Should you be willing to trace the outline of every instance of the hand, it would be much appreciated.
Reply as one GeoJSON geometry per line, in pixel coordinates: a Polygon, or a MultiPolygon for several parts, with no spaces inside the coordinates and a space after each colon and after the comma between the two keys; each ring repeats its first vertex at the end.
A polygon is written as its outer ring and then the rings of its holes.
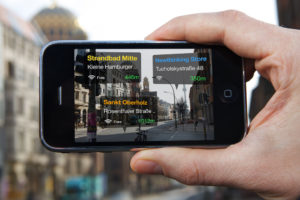
{"type": "MultiPolygon", "coordinates": [[[[248,135],[240,142],[223,149],[210,149],[166,148],[144,150],[135,154],[131,161],[131,168],[138,173],[161,174],[175,179],[186,184],[213,185],[232,186],[254,191],[266,199],[293,199],[300,195],[300,75],[300,31],[275,26],[258,21],[236,11],[227,11],[216,13],[187,15],[175,18],[161,27],[146,38],[150,40],[185,40],[196,43],[222,43],[240,56],[255,59],[255,68],[262,76],[271,81],[276,91],[272,98],[250,124],[248,135]]],[[[253,74],[253,68],[248,67],[248,75],[253,74]]]]}

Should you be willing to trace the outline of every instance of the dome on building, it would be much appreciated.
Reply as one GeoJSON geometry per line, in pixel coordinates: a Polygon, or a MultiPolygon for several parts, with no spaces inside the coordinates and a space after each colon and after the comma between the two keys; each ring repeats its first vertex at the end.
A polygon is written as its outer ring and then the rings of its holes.
{"type": "Polygon", "coordinates": [[[47,8],[43,9],[39,12],[33,17],[32,21],[37,24],[46,36],[49,41],[56,40],[82,40],[87,39],[87,35],[79,25],[76,17],[73,13],[66,9],[55,5],[52,6],[47,8]]]}

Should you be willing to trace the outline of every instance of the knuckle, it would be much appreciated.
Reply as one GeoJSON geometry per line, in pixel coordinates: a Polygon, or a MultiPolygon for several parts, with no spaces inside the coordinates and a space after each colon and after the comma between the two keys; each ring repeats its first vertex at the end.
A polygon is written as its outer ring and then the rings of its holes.
{"type": "Polygon", "coordinates": [[[239,11],[235,10],[227,10],[222,12],[222,17],[224,17],[224,18],[229,20],[230,21],[237,21],[245,17],[245,14],[239,11]]]}
{"type": "Polygon", "coordinates": [[[199,184],[197,177],[199,175],[192,173],[190,172],[192,171],[186,171],[188,172],[184,172],[180,175],[181,179],[180,177],[180,182],[181,182],[187,185],[194,185],[199,184]]]}
{"type": "Polygon", "coordinates": [[[199,172],[198,167],[197,165],[196,167],[196,163],[191,163],[191,165],[188,165],[184,167],[181,171],[180,175],[181,179],[180,181],[187,185],[190,185],[203,184],[203,179],[199,172]]]}

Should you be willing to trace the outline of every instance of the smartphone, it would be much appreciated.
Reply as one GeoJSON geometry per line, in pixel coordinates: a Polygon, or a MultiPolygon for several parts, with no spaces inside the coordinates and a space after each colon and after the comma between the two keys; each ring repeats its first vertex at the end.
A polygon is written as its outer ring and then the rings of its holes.
{"type": "Polygon", "coordinates": [[[245,135],[247,127],[247,121],[245,80],[243,59],[224,46],[195,44],[182,41],[119,41],[54,41],[45,45],[40,54],[40,138],[43,145],[51,151],[64,152],[100,152],[127,151],[142,148],[151,148],[169,146],[202,147],[214,148],[223,147],[239,142],[245,135]]]}

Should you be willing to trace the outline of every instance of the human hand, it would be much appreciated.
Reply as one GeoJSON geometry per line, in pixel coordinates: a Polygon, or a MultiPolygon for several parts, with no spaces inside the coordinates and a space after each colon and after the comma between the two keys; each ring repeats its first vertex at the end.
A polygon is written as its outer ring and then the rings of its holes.
{"type": "MultiPolygon", "coordinates": [[[[300,31],[275,26],[258,21],[236,11],[226,11],[215,13],[187,15],[175,18],[161,27],[146,38],[150,40],[185,40],[196,43],[220,43],[225,45],[240,56],[255,59],[255,68],[262,76],[271,81],[276,91],[272,98],[253,120],[250,125],[248,135],[240,142],[223,149],[199,149],[177,148],[172,147],[156,149],[144,150],[135,154],[131,161],[131,168],[138,173],[157,174],[162,174],[189,185],[213,185],[232,186],[254,191],[266,199],[293,199],[300,195],[300,111],[300,31]]],[[[249,78],[253,73],[253,67],[247,67],[249,78]]]]}

